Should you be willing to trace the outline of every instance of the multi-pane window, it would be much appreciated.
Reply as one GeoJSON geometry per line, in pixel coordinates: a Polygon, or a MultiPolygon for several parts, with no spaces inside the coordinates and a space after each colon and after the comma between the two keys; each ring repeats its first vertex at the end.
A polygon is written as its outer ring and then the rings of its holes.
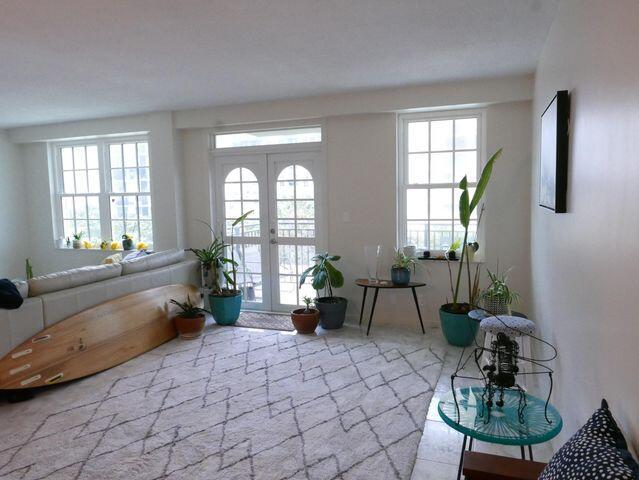
{"type": "Polygon", "coordinates": [[[63,232],[66,237],[71,237],[76,233],[82,232],[84,238],[94,241],[101,239],[101,231],[99,205],[100,175],[97,145],[63,146],[59,151],[62,172],[60,196],[63,232]]]}
{"type": "Polygon", "coordinates": [[[131,235],[134,239],[151,244],[153,239],[152,230],[150,183],[150,173],[148,149],[148,144],[145,140],[136,142],[126,142],[110,143],[108,148],[109,164],[109,174],[111,190],[110,202],[111,230],[113,238],[121,238],[123,234],[131,235]]]}
{"type": "MultiPolygon", "coordinates": [[[[409,115],[400,117],[400,130],[401,138],[399,188],[399,239],[402,245],[412,245],[425,250],[446,250],[456,239],[463,239],[463,228],[459,219],[459,197],[461,193],[457,186],[463,177],[467,177],[471,199],[476,186],[481,150],[480,134],[482,113],[464,114],[435,115],[409,115]]],[[[470,223],[469,241],[475,240],[477,227],[477,214],[475,210],[470,223]]]]}
{"type": "Polygon", "coordinates": [[[153,235],[151,204],[150,169],[148,142],[145,138],[139,139],[114,140],[109,138],[90,141],[83,144],[60,144],[54,146],[56,158],[56,182],[57,202],[54,210],[57,221],[58,236],[72,238],[74,234],[82,233],[82,239],[91,242],[93,248],[99,248],[101,241],[120,241],[123,234],[130,234],[136,243],[141,241],[153,246],[153,235]]]}

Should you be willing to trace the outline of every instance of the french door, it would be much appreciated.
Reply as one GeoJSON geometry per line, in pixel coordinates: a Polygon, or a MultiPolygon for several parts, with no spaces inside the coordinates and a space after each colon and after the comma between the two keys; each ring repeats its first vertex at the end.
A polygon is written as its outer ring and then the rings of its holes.
{"type": "Polygon", "coordinates": [[[227,243],[233,235],[234,255],[238,265],[237,285],[244,292],[244,308],[268,311],[287,311],[303,303],[303,296],[315,297],[315,293],[309,283],[298,289],[300,274],[312,264],[312,259],[318,247],[318,229],[321,210],[318,199],[320,188],[319,151],[215,156],[213,161],[216,180],[216,215],[218,228],[223,228],[227,243]],[[253,211],[241,225],[232,226],[233,220],[249,211],[253,211]]]}

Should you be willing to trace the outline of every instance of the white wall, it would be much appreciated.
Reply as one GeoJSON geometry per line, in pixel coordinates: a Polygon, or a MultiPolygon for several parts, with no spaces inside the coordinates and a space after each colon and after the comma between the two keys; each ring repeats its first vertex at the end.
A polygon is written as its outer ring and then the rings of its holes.
{"type": "Polygon", "coordinates": [[[184,238],[183,215],[182,166],[171,113],[154,114],[19,128],[10,131],[11,141],[22,144],[21,156],[26,172],[30,194],[28,199],[29,215],[30,249],[37,275],[73,267],[99,263],[108,253],[84,250],[75,251],[59,250],[54,247],[51,206],[52,189],[49,184],[47,140],[135,132],[148,132],[150,149],[154,231],[155,248],[159,250],[183,246],[184,238]]]}
{"type": "MultiPolygon", "coordinates": [[[[346,287],[339,292],[350,300],[349,321],[358,319],[362,290],[352,284],[354,279],[366,275],[363,245],[383,243],[386,252],[383,267],[389,277],[393,248],[396,242],[396,114],[381,113],[330,116],[324,119],[328,183],[328,246],[330,251],[344,256],[340,264],[346,278],[346,287]],[[343,222],[345,212],[351,221],[343,222]]],[[[531,117],[531,101],[518,101],[487,106],[487,148],[490,153],[504,146],[504,157],[496,167],[487,198],[486,231],[486,266],[494,269],[498,259],[501,267],[513,266],[512,286],[523,294],[524,304],[520,307],[525,310],[529,287],[529,232],[531,117]]],[[[183,154],[187,189],[185,193],[187,242],[188,246],[201,247],[209,240],[207,229],[194,220],[211,218],[208,142],[208,129],[195,129],[182,131],[183,154]]],[[[420,262],[418,278],[426,280],[429,286],[420,290],[420,301],[425,321],[431,324],[438,324],[437,309],[448,297],[448,274],[445,262],[420,262]]],[[[393,324],[416,331],[418,323],[410,292],[384,292],[379,295],[375,324],[393,324]]],[[[275,115],[280,112],[275,108],[271,113],[275,115]]],[[[227,110],[226,115],[236,116],[227,110]]]]}
{"type": "Polygon", "coordinates": [[[26,199],[29,192],[25,191],[24,170],[19,154],[19,148],[9,141],[7,132],[0,130],[0,278],[13,278],[25,276],[25,261],[29,251],[29,238],[27,234],[28,218],[28,212],[26,206],[26,199]]]}
{"type": "Polygon", "coordinates": [[[639,3],[635,0],[604,2],[597,0],[565,0],[561,4],[541,57],[536,77],[534,111],[534,153],[531,243],[534,317],[541,328],[542,335],[558,345],[555,402],[565,418],[565,428],[558,442],[572,434],[596,409],[605,396],[636,450],[639,443],[639,382],[636,369],[639,364],[639,317],[635,300],[639,262],[637,254],[639,189],[639,56],[635,53],[639,39],[639,3]],[[571,90],[571,150],[569,162],[568,214],[554,214],[537,206],[539,163],[539,121],[541,113],[556,91],[571,90]]]}

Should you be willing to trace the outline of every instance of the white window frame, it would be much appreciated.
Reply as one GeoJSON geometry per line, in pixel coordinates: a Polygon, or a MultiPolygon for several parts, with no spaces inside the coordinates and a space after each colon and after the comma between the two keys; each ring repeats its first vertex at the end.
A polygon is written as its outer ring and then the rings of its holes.
{"type": "Polygon", "coordinates": [[[100,208],[100,227],[102,239],[110,238],[120,243],[121,239],[112,238],[112,225],[110,199],[111,195],[124,196],[134,196],[147,195],[151,197],[151,225],[154,244],[156,240],[156,221],[153,180],[153,160],[151,154],[151,147],[148,134],[127,134],[118,136],[87,137],[73,140],[49,142],[50,161],[50,168],[53,173],[51,183],[54,191],[52,197],[53,226],[54,240],[64,236],[64,224],[62,208],[62,197],[71,196],[98,196],[100,208]],[[133,193],[112,191],[109,147],[111,144],[128,143],[145,141],[148,145],[150,191],[133,193]],[[63,172],[61,149],[65,147],[85,146],[96,145],[98,149],[98,163],[100,175],[100,193],[64,193],[63,172]]]}
{"type": "MultiPolygon", "coordinates": [[[[421,189],[442,188],[457,188],[459,183],[438,183],[408,184],[408,123],[417,121],[452,120],[468,118],[477,118],[477,142],[477,180],[485,163],[486,153],[486,139],[485,135],[486,115],[486,109],[457,109],[455,110],[441,110],[415,113],[397,114],[397,196],[396,200],[397,206],[397,245],[401,247],[408,245],[407,234],[407,208],[406,197],[408,189],[421,189]]],[[[482,244],[484,238],[481,227],[477,230],[477,241],[482,244]]],[[[430,250],[430,240],[428,236],[425,249],[430,250]]],[[[478,181],[468,183],[469,188],[474,188],[478,181]]],[[[418,251],[423,252],[424,248],[418,247],[418,251]]],[[[451,224],[455,223],[455,219],[451,217],[451,224]]]]}

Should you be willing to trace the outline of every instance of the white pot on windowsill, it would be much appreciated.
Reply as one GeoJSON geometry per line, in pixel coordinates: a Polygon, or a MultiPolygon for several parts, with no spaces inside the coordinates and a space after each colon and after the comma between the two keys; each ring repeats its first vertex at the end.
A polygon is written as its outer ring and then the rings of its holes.
{"type": "Polygon", "coordinates": [[[82,247],[82,242],[83,241],[74,239],[72,245],[74,250],[75,249],[81,249],[82,247]]]}

